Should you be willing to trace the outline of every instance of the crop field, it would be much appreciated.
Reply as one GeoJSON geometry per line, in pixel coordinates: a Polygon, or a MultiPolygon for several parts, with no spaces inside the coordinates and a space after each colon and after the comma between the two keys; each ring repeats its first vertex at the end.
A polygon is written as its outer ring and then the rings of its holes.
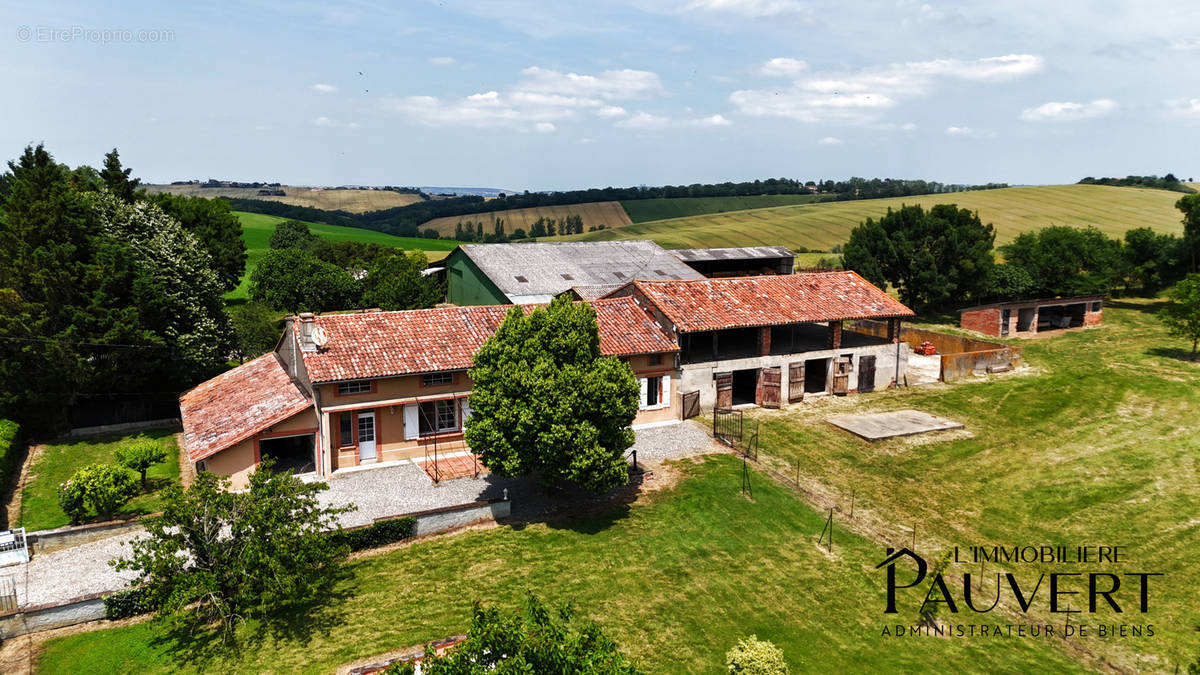
{"type": "Polygon", "coordinates": [[[997,245],[1009,242],[1020,233],[1052,225],[1094,226],[1111,236],[1122,236],[1126,230],[1145,225],[1161,232],[1182,233],[1181,213],[1173,207],[1182,194],[1163,190],[1087,185],[1012,188],[886,199],[817,203],[712,214],[632,224],[619,229],[573,235],[568,238],[583,240],[650,239],[667,248],[775,245],[825,250],[846,242],[852,229],[869,217],[877,218],[904,204],[921,204],[927,208],[940,203],[952,203],[978,212],[982,220],[997,228],[997,245]]]}
{"type": "Polygon", "coordinates": [[[766,195],[719,197],[673,198],[634,200],[626,200],[621,203],[633,223],[742,210],[811,203],[823,200],[826,196],[806,194],[788,194],[786,195],[766,195]]]}
{"type": "MultiPolygon", "coordinates": [[[[313,233],[329,241],[359,241],[412,250],[423,250],[430,261],[441,260],[460,243],[453,240],[399,237],[367,229],[346,227],[311,222],[307,224],[313,233]]],[[[249,277],[259,260],[269,249],[269,239],[276,225],[286,219],[280,217],[244,212],[235,212],[241,221],[247,253],[246,270],[238,287],[226,296],[230,299],[247,298],[249,277]]]]}
{"type": "Polygon", "coordinates": [[[203,188],[197,185],[150,185],[146,188],[151,192],[165,192],[210,198],[221,196],[282,202],[293,205],[311,207],[326,210],[341,210],[353,213],[361,213],[408,205],[422,200],[419,195],[380,190],[354,189],[334,190],[292,186],[281,186],[287,196],[258,196],[258,188],[203,188]]]}
{"type": "Polygon", "coordinates": [[[494,218],[503,218],[506,232],[511,234],[515,229],[520,228],[528,232],[533,223],[539,218],[544,217],[559,220],[571,215],[578,215],[582,218],[585,231],[590,227],[604,225],[606,229],[628,226],[631,222],[620,202],[610,201],[559,206],[534,207],[493,212],[436,218],[421,225],[421,229],[432,228],[444,237],[454,235],[457,223],[483,223],[485,233],[492,233],[494,218]]]}

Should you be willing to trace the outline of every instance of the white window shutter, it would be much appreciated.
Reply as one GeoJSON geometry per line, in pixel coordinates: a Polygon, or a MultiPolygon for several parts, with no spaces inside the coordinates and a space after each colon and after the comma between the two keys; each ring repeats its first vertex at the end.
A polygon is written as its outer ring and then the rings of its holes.
{"type": "Polygon", "coordinates": [[[461,419],[464,426],[467,420],[471,415],[471,406],[470,408],[469,398],[460,398],[461,404],[461,419]]]}
{"type": "Polygon", "coordinates": [[[419,435],[418,416],[418,404],[406,404],[404,407],[404,440],[413,440],[417,439],[419,435]]]}
{"type": "Polygon", "coordinates": [[[640,388],[640,392],[639,409],[646,409],[648,400],[648,382],[647,378],[639,378],[640,388]]]}
{"type": "Polygon", "coordinates": [[[666,408],[670,407],[671,401],[671,392],[670,383],[671,379],[669,375],[664,375],[661,380],[662,384],[659,404],[658,408],[666,408]]]}

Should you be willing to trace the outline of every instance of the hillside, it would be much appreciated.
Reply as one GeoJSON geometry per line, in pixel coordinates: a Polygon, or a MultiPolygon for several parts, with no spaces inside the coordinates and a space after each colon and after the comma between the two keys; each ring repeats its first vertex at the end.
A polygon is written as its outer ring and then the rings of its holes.
{"type": "Polygon", "coordinates": [[[850,231],[868,217],[878,217],[903,204],[920,204],[927,207],[940,203],[954,203],[979,212],[981,219],[997,227],[997,245],[1009,242],[1020,233],[1052,225],[1093,225],[1111,236],[1122,236],[1127,229],[1144,226],[1163,232],[1182,233],[1181,214],[1173,207],[1181,194],[1162,190],[1088,185],[1049,186],[1009,188],[886,199],[833,202],[756,209],[638,223],[615,229],[565,237],[577,240],[651,239],[667,248],[774,245],[826,250],[847,241],[850,231]]]}
{"type": "MultiPolygon", "coordinates": [[[[398,237],[360,228],[343,227],[309,222],[311,232],[329,241],[359,241],[403,248],[407,250],[423,250],[431,261],[443,259],[459,242],[443,239],[427,239],[398,237]]],[[[243,230],[243,237],[247,250],[246,270],[238,287],[226,296],[231,299],[248,298],[248,279],[258,262],[269,249],[269,239],[276,225],[286,219],[267,215],[243,212],[234,212],[240,219],[243,230]]]]}
{"type": "Polygon", "coordinates": [[[287,196],[258,196],[258,188],[204,188],[197,185],[146,185],[147,190],[152,193],[164,192],[210,198],[221,196],[279,202],[328,210],[339,210],[355,213],[374,211],[407,205],[423,201],[419,195],[384,190],[352,189],[337,190],[290,186],[281,186],[287,196]]]}
{"type": "Polygon", "coordinates": [[[690,216],[719,213],[751,209],[811,203],[827,199],[832,199],[834,195],[789,194],[775,195],[665,198],[634,200],[623,200],[621,204],[633,223],[637,223],[690,216]]]}
{"type": "Polygon", "coordinates": [[[457,223],[484,223],[484,232],[491,233],[494,218],[503,218],[505,223],[505,231],[511,234],[515,229],[520,228],[528,232],[532,224],[540,217],[552,218],[556,220],[563,219],[570,215],[578,215],[582,217],[585,231],[590,227],[603,225],[607,228],[627,226],[632,223],[619,201],[608,201],[559,206],[543,206],[438,218],[425,222],[420,227],[421,231],[428,228],[436,229],[442,237],[454,235],[457,223]]]}

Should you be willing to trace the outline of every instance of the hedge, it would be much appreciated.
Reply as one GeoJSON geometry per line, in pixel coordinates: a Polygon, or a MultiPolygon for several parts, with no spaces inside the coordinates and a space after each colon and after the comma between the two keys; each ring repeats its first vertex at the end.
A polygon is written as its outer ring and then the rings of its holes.
{"type": "Polygon", "coordinates": [[[401,518],[378,521],[366,527],[338,531],[331,535],[335,542],[348,545],[351,551],[358,551],[378,547],[410,538],[415,535],[416,521],[415,517],[410,516],[401,518]]]}
{"type": "Polygon", "coordinates": [[[115,620],[127,618],[154,611],[148,587],[144,586],[139,586],[116,592],[104,597],[105,613],[105,618],[109,620],[115,620]]]}
{"type": "Polygon", "coordinates": [[[21,454],[19,426],[16,422],[0,418],[0,493],[7,489],[10,484],[18,460],[21,454]]]}

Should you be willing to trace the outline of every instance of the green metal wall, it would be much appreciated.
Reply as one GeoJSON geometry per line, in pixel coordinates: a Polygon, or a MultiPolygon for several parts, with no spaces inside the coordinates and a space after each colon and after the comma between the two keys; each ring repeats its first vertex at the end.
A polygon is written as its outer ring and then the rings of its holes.
{"type": "Polygon", "coordinates": [[[446,260],[448,290],[447,295],[449,302],[458,305],[478,305],[509,304],[509,300],[461,250],[455,250],[446,260]]]}

